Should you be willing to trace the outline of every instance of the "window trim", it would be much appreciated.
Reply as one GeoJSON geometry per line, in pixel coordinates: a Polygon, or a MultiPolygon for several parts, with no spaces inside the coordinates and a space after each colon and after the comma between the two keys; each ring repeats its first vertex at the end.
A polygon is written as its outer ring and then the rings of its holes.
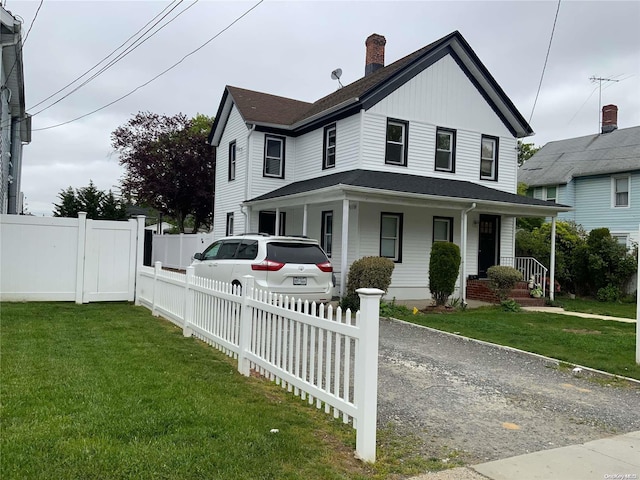
{"type": "Polygon", "coordinates": [[[630,208],[631,204],[631,175],[628,174],[624,175],[615,175],[611,177],[611,204],[612,208],[618,209],[625,208],[630,208]],[[618,194],[617,187],[617,180],[621,179],[626,179],[627,191],[627,201],[626,205],[617,205],[617,195],[618,194]]]}
{"type": "MultiPolygon", "coordinates": [[[[406,167],[408,164],[408,137],[409,123],[408,121],[392,118],[387,118],[387,122],[385,132],[385,164],[391,165],[402,166],[406,167]],[[403,129],[402,157],[400,162],[390,161],[389,158],[389,140],[387,139],[388,131],[390,124],[400,125],[403,129]]],[[[392,142],[393,144],[397,144],[396,142],[392,142]]]]}
{"type": "Polygon", "coordinates": [[[498,181],[499,152],[499,138],[494,136],[486,135],[483,134],[481,137],[480,154],[480,180],[494,181],[498,181]],[[482,144],[485,139],[488,140],[493,140],[495,143],[493,163],[493,176],[483,176],[482,171],[482,163],[483,159],[482,154],[482,144]]]}
{"type": "Polygon", "coordinates": [[[285,168],[286,146],[286,137],[282,136],[269,134],[265,134],[264,139],[263,166],[263,177],[285,179],[285,168]],[[280,172],[278,175],[270,174],[267,173],[267,147],[269,140],[276,140],[281,142],[281,145],[280,172]]]}
{"type": "Polygon", "coordinates": [[[558,187],[557,185],[553,186],[549,185],[551,186],[545,186],[544,189],[544,197],[545,201],[551,201],[555,203],[557,203],[558,198],[558,187]],[[555,196],[551,199],[549,198],[548,191],[549,188],[555,188],[555,196]]]}
{"type": "Polygon", "coordinates": [[[457,140],[457,130],[441,127],[437,127],[436,130],[435,156],[434,159],[434,171],[446,172],[455,173],[456,142],[457,140]],[[451,163],[450,168],[446,169],[440,168],[437,165],[437,156],[438,150],[437,146],[438,134],[442,132],[451,134],[451,157],[450,161],[451,163]]]}
{"type": "Polygon", "coordinates": [[[234,140],[229,143],[228,160],[228,181],[232,181],[235,180],[236,173],[237,159],[237,147],[236,140],[234,140]]]}
{"type": "Polygon", "coordinates": [[[321,211],[321,247],[325,252],[330,259],[332,254],[333,238],[333,221],[334,217],[333,210],[327,211],[321,211]],[[330,219],[331,228],[331,232],[327,234],[326,228],[328,219],[330,219]],[[327,249],[327,237],[331,237],[331,243],[330,241],[331,248],[327,249]]]}
{"type": "Polygon", "coordinates": [[[394,263],[401,263],[402,261],[403,228],[403,213],[391,212],[381,212],[380,216],[379,239],[379,256],[383,257],[382,250],[382,242],[383,238],[382,233],[382,222],[384,217],[394,217],[398,220],[397,225],[395,241],[396,241],[395,257],[386,257],[394,261],[394,263]]]}
{"type": "Polygon", "coordinates": [[[226,232],[225,236],[231,236],[235,233],[233,233],[234,227],[234,212],[229,212],[226,214],[226,218],[225,231],[226,232]]]}
{"type": "Polygon", "coordinates": [[[454,217],[434,216],[432,223],[432,243],[439,242],[445,242],[452,243],[454,236],[454,217]],[[435,238],[435,231],[436,233],[435,225],[437,221],[447,221],[448,225],[448,230],[447,228],[449,238],[446,240],[440,240],[435,238]]]}
{"type": "Polygon", "coordinates": [[[336,123],[333,123],[324,127],[323,134],[323,161],[322,168],[323,170],[331,168],[335,168],[336,164],[337,142],[337,128],[336,123]],[[333,163],[329,165],[329,149],[332,147],[329,145],[328,138],[329,134],[332,130],[334,133],[333,158],[333,163]]]}

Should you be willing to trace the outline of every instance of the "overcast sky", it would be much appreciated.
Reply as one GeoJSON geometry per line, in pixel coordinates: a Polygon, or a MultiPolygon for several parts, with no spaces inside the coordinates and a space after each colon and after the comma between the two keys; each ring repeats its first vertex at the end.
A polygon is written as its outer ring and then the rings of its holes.
{"type": "MultiPolygon", "coordinates": [[[[217,38],[169,72],[120,101],[92,115],[60,127],[38,130],[74,119],[106,105],[141,86],[219,33],[257,2],[234,1],[78,1],[44,0],[23,50],[27,111],[33,115],[32,143],[24,147],[22,188],[28,211],[38,215],[50,215],[61,189],[85,187],[91,179],[100,189],[116,191],[123,172],[110,145],[110,133],[140,110],[169,115],[183,113],[191,117],[199,113],[214,116],[226,84],[312,102],[338,88],[330,74],[337,66],[343,69],[342,83],[346,85],[364,75],[365,38],[373,32],[386,36],[386,64],[390,63],[458,29],[525,118],[530,118],[559,2],[413,1],[296,2],[267,0],[217,38]],[[183,14],[111,68],[55,105],[40,112],[70,90],[38,104],[97,64],[164,9],[177,6],[164,22],[189,6],[183,14]]],[[[618,128],[640,126],[640,2],[583,2],[563,0],[537,105],[530,123],[537,134],[524,140],[540,145],[556,140],[597,133],[599,126],[599,91],[591,76],[619,80],[602,83],[602,103],[619,105],[618,128]]],[[[31,24],[41,1],[5,0],[5,8],[24,20],[24,34],[31,24]]]]}

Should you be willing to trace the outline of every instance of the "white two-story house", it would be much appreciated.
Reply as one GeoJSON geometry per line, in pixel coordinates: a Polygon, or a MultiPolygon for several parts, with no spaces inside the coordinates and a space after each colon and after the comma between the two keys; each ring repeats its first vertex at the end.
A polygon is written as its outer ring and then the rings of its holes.
{"type": "Polygon", "coordinates": [[[349,264],[364,256],[385,256],[396,262],[388,298],[407,299],[428,299],[429,257],[433,242],[448,241],[460,245],[462,258],[457,294],[464,299],[466,280],[469,276],[484,276],[489,266],[513,261],[516,216],[554,216],[570,207],[517,195],[517,139],[531,135],[533,131],[458,31],[384,67],[385,38],[375,34],[366,39],[365,76],[313,103],[309,103],[230,86],[225,88],[209,138],[217,150],[214,237],[250,232],[304,235],[318,239],[331,259],[338,279],[336,294],[344,294],[349,264]]]}

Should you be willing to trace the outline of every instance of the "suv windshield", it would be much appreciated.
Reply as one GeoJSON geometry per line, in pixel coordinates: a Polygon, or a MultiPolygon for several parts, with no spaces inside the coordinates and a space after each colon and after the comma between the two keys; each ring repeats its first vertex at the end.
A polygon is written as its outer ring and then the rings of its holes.
{"type": "Polygon", "coordinates": [[[327,257],[318,245],[301,243],[273,242],[267,243],[267,259],[281,263],[306,264],[320,264],[328,261],[327,257]]]}

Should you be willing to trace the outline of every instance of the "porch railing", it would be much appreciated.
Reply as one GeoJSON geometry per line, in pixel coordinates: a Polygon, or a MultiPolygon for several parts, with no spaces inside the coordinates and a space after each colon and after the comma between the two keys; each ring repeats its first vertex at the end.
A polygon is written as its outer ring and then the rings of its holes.
{"type": "Polygon", "coordinates": [[[532,257],[500,257],[500,265],[509,266],[514,267],[522,273],[524,281],[530,282],[533,277],[534,283],[541,285],[543,293],[543,297],[546,297],[546,282],[548,269],[536,259],[532,257]]]}

